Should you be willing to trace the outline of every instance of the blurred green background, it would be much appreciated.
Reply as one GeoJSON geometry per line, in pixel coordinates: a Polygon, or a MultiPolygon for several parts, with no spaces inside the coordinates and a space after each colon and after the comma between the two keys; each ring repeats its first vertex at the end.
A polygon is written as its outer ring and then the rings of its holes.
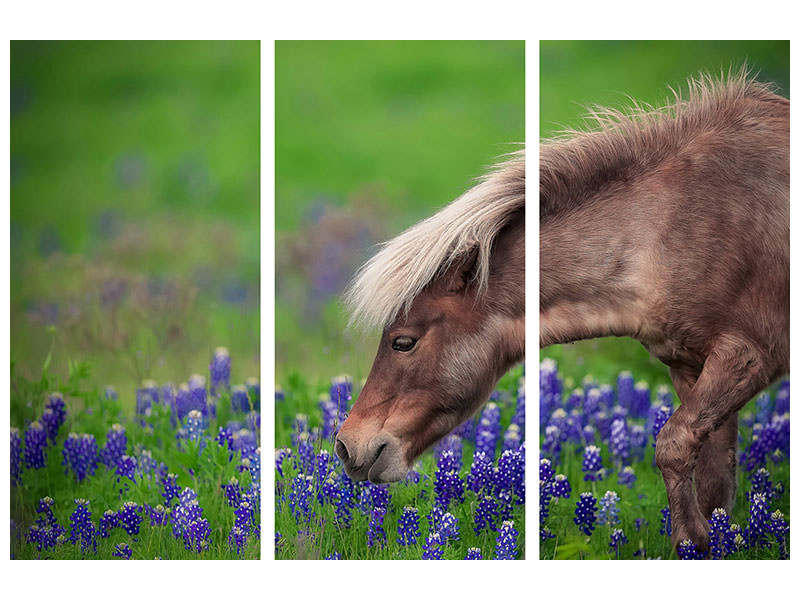
{"type": "Polygon", "coordinates": [[[367,376],[378,338],[344,331],[347,319],[338,297],[356,269],[381,243],[454,199],[501,154],[514,150],[524,139],[524,43],[515,41],[410,41],[292,42],[276,43],[276,379],[279,385],[292,373],[323,383],[343,372],[358,378],[367,376]]]}
{"type": "Polygon", "coordinates": [[[124,401],[132,401],[132,389],[145,378],[179,383],[195,372],[206,374],[214,347],[227,345],[233,358],[233,382],[259,373],[259,304],[260,48],[258,42],[11,42],[11,356],[18,374],[36,378],[53,343],[52,371],[64,375],[69,361],[91,361],[95,383],[116,385],[124,401]]]}
{"type": "MultiPolygon", "coordinates": [[[[687,78],[702,71],[717,74],[747,62],[759,80],[777,84],[782,95],[789,97],[789,41],[541,41],[540,46],[540,135],[546,138],[565,128],[581,127],[587,107],[598,104],[618,108],[630,106],[629,97],[658,107],[668,102],[672,94],[667,86],[684,89],[687,78]]],[[[592,376],[601,383],[614,383],[620,370],[631,370],[636,379],[646,379],[652,386],[670,382],[666,367],[651,357],[638,342],[625,338],[605,338],[546,348],[540,352],[540,358],[551,357],[557,360],[567,389],[579,384],[585,376],[592,376]]]]}

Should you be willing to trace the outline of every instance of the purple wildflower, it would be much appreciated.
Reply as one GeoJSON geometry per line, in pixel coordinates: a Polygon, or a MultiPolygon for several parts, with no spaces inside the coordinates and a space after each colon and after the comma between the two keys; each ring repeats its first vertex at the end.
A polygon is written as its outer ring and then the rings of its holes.
{"type": "Polygon", "coordinates": [[[417,544],[417,539],[419,535],[419,516],[416,508],[409,506],[405,506],[402,514],[398,520],[397,543],[402,546],[414,545],[417,544]]]}
{"type": "Polygon", "coordinates": [[[367,534],[368,542],[368,547],[372,548],[376,543],[380,543],[382,547],[386,544],[387,538],[383,523],[387,512],[386,508],[377,508],[372,511],[367,534]]]}
{"type": "Polygon", "coordinates": [[[467,549],[467,553],[464,560],[483,560],[482,549],[475,547],[471,547],[467,549]]]}
{"type": "Polygon", "coordinates": [[[75,499],[76,508],[70,516],[71,530],[70,540],[73,545],[80,540],[82,554],[86,554],[91,546],[93,552],[97,552],[96,539],[97,531],[91,519],[91,513],[89,509],[89,501],[84,499],[75,499]]]}
{"type": "Polygon", "coordinates": [[[480,451],[476,451],[473,457],[473,461],[467,476],[467,487],[472,491],[477,494],[491,484],[493,471],[493,466],[491,461],[487,456],[485,452],[480,451]]]}
{"type": "Polygon", "coordinates": [[[118,513],[118,525],[131,536],[135,538],[139,533],[140,525],[142,521],[141,508],[136,502],[130,501],[124,503],[118,513]]]}
{"type": "Polygon", "coordinates": [[[19,430],[15,427],[10,428],[10,475],[11,485],[15,486],[21,483],[22,463],[22,442],[19,434],[19,430]]]}
{"type": "Polygon", "coordinates": [[[581,494],[576,506],[574,522],[583,533],[588,536],[592,534],[597,518],[595,513],[596,509],[596,500],[591,493],[585,492],[581,494]]]}
{"type": "Polygon", "coordinates": [[[215,351],[209,365],[211,394],[216,396],[220,388],[229,388],[230,384],[231,358],[227,349],[223,347],[218,347],[215,351]]]}
{"type": "Polygon", "coordinates": [[[25,432],[25,439],[24,460],[26,468],[31,469],[38,469],[45,467],[45,451],[47,436],[44,428],[39,421],[33,421],[25,432]]]}
{"type": "Polygon", "coordinates": [[[111,556],[115,557],[122,558],[126,560],[130,560],[132,556],[132,550],[127,543],[119,543],[115,545],[115,549],[111,556]]]}
{"type": "Polygon", "coordinates": [[[775,537],[777,545],[779,549],[779,558],[782,560],[786,560],[789,558],[787,549],[786,536],[789,528],[782,514],[779,510],[775,510],[770,516],[769,528],[775,537]]]}
{"type": "Polygon", "coordinates": [[[631,466],[626,466],[619,472],[617,480],[620,485],[626,485],[629,489],[633,487],[633,485],[637,479],[633,469],[631,466]]]}
{"type": "Polygon", "coordinates": [[[585,448],[583,457],[582,470],[584,473],[584,481],[597,481],[602,480],[603,476],[602,465],[602,461],[600,453],[600,448],[591,444],[585,448]]]}
{"type": "Polygon", "coordinates": [[[231,391],[231,403],[233,411],[238,412],[250,412],[250,401],[247,392],[247,388],[242,385],[234,385],[231,391]]]}
{"type": "Polygon", "coordinates": [[[495,549],[495,560],[512,560],[516,558],[517,549],[516,548],[519,533],[514,527],[513,521],[504,521],[498,531],[495,549]]]}
{"type": "Polygon", "coordinates": [[[125,429],[122,425],[117,423],[112,425],[111,429],[108,431],[106,444],[101,454],[101,462],[109,468],[115,468],[117,463],[127,452],[127,437],[125,429]]]}
{"type": "Polygon", "coordinates": [[[88,476],[94,475],[98,464],[99,452],[96,440],[92,434],[84,434],[70,433],[65,441],[62,453],[64,459],[62,464],[66,467],[65,473],[68,474],[70,470],[74,473],[78,482],[80,482],[88,476]]]}
{"type": "Polygon", "coordinates": [[[441,560],[444,552],[442,545],[443,541],[441,536],[438,532],[434,532],[427,537],[423,549],[422,560],[441,560]]]}
{"type": "Polygon", "coordinates": [[[769,503],[764,493],[755,493],[750,495],[750,507],[748,524],[746,530],[746,539],[749,547],[754,547],[758,545],[762,547],[770,547],[770,542],[767,535],[769,532],[769,503]]]}
{"type": "Polygon", "coordinates": [[[703,554],[699,552],[696,545],[688,539],[684,539],[678,546],[677,551],[678,555],[681,560],[699,560],[703,558],[703,554]]]}
{"type": "Polygon", "coordinates": [[[660,530],[660,534],[669,537],[672,535],[670,510],[668,506],[661,509],[662,516],[660,521],[661,525],[660,530]]]}
{"type": "Polygon", "coordinates": [[[100,519],[98,530],[98,536],[102,538],[107,538],[110,536],[110,532],[119,525],[119,517],[117,512],[110,510],[106,510],[100,519]]]}
{"type": "Polygon", "coordinates": [[[619,497],[616,492],[610,490],[605,492],[604,496],[599,500],[597,514],[597,525],[614,525],[619,523],[619,516],[618,518],[619,509],[618,505],[619,497]]]}
{"type": "Polygon", "coordinates": [[[712,516],[709,521],[710,525],[709,536],[709,550],[710,558],[715,559],[721,559],[737,550],[732,540],[729,535],[730,529],[730,522],[729,517],[723,508],[717,508],[712,512],[712,516]]]}
{"type": "Polygon", "coordinates": [[[624,533],[622,529],[618,528],[614,528],[610,534],[609,551],[615,554],[619,559],[619,552],[621,546],[628,543],[628,540],[624,533]]]}
{"type": "Polygon", "coordinates": [[[47,436],[51,443],[54,442],[60,427],[66,421],[66,408],[62,394],[58,392],[54,392],[49,396],[44,409],[42,420],[47,436]]]}

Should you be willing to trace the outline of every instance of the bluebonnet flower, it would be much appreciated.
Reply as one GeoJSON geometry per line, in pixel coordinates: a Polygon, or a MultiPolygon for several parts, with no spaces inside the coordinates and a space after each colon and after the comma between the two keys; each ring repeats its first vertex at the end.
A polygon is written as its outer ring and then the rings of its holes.
{"type": "Polygon", "coordinates": [[[493,478],[496,492],[499,496],[500,490],[505,490],[516,495],[521,504],[524,500],[524,461],[522,453],[517,450],[505,450],[498,461],[498,465],[493,478]]]}
{"type": "Polygon", "coordinates": [[[630,410],[630,414],[635,418],[646,418],[651,402],[651,396],[649,386],[646,381],[640,381],[635,384],[633,400],[630,410]]]}
{"type": "Polygon", "coordinates": [[[228,349],[223,347],[218,347],[215,351],[209,365],[210,377],[210,385],[212,395],[217,395],[219,388],[228,388],[230,385],[231,359],[228,349]]]}
{"type": "Polygon", "coordinates": [[[93,435],[85,433],[84,434],[70,433],[65,441],[62,453],[63,457],[63,464],[66,468],[64,473],[68,474],[70,470],[75,474],[76,479],[80,482],[88,476],[94,475],[98,464],[99,452],[97,444],[93,435]]]}
{"type": "Polygon", "coordinates": [[[476,431],[475,451],[482,451],[493,461],[495,453],[501,430],[500,419],[500,410],[496,402],[487,402],[481,414],[476,431]]]}
{"type": "Polygon", "coordinates": [[[27,537],[29,543],[36,544],[38,551],[48,550],[55,547],[61,537],[65,534],[65,530],[57,521],[52,511],[54,500],[48,496],[40,499],[36,511],[40,516],[36,519],[36,524],[30,527],[27,537]]]}
{"type": "Polygon", "coordinates": [[[53,392],[48,398],[45,404],[42,420],[47,436],[51,443],[55,441],[60,427],[66,421],[66,407],[61,392],[53,392]]]}
{"type": "Polygon", "coordinates": [[[443,542],[441,535],[437,532],[433,532],[427,537],[423,549],[422,560],[441,560],[443,556],[444,551],[442,546],[443,542]]]}
{"type": "Polygon", "coordinates": [[[387,510],[381,507],[372,510],[367,534],[368,542],[368,547],[371,548],[378,542],[383,547],[387,541],[387,537],[383,525],[387,510]]]}
{"type": "Polygon", "coordinates": [[[571,486],[565,475],[561,474],[556,474],[552,482],[552,493],[554,497],[559,498],[557,497],[569,498],[571,491],[571,486]]]}
{"type": "Polygon", "coordinates": [[[251,527],[252,511],[250,503],[243,501],[239,505],[234,511],[235,521],[233,526],[229,535],[229,547],[240,555],[246,546],[251,527]]]}
{"type": "Polygon", "coordinates": [[[471,547],[467,549],[467,553],[464,560],[483,560],[482,549],[475,547],[471,547]]]}
{"type": "Polygon", "coordinates": [[[608,446],[611,454],[616,460],[619,465],[627,464],[630,456],[631,441],[626,422],[623,418],[617,418],[612,421],[608,446]]]}
{"type": "Polygon", "coordinates": [[[660,522],[661,523],[660,530],[660,534],[669,537],[672,535],[670,510],[668,506],[661,509],[662,516],[660,522]]]}
{"type": "Polygon", "coordinates": [[[409,506],[405,506],[402,514],[398,520],[397,543],[402,546],[415,545],[419,534],[419,516],[416,508],[409,506]]]}
{"type": "Polygon", "coordinates": [[[169,509],[165,508],[162,504],[158,504],[154,507],[148,504],[144,504],[144,511],[149,519],[151,527],[162,526],[167,525],[169,514],[169,509]]]}
{"type": "Polygon", "coordinates": [[[118,400],[118,394],[114,386],[109,385],[104,388],[104,395],[106,399],[114,401],[118,400]]]}
{"type": "Polygon", "coordinates": [[[540,415],[543,419],[560,405],[563,388],[563,383],[558,374],[558,369],[556,361],[547,357],[540,363],[539,372],[540,394],[540,415]]]}
{"type": "Polygon", "coordinates": [[[114,551],[112,554],[113,557],[124,558],[122,559],[130,560],[132,556],[132,550],[127,543],[117,543],[114,551]]]}
{"type": "Polygon", "coordinates": [[[571,411],[580,407],[585,404],[585,394],[583,388],[575,388],[570,394],[567,399],[564,407],[567,411],[571,411]]]}
{"type": "Polygon", "coordinates": [[[582,470],[584,473],[584,481],[597,481],[602,480],[603,476],[602,467],[602,462],[600,452],[600,448],[591,444],[585,448],[583,457],[582,470]]]}
{"type": "Polygon", "coordinates": [[[614,525],[620,522],[618,517],[619,509],[618,505],[619,497],[614,491],[609,490],[605,492],[604,496],[599,500],[597,512],[597,525],[614,525]]]}
{"type": "Polygon", "coordinates": [[[278,476],[282,478],[284,475],[283,468],[283,464],[286,459],[292,457],[292,452],[290,448],[279,448],[275,450],[275,466],[278,473],[278,476]]]}
{"type": "Polygon", "coordinates": [[[45,430],[41,423],[37,421],[33,421],[25,432],[25,439],[24,460],[26,468],[31,469],[38,469],[45,467],[45,448],[47,443],[47,439],[45,430]]]}
{"type": "Polygon", "coordinates": [[[311,521],[313,510],[311,504],[311,499],[313,496],[313,477],[304,475],[300,473],[293,478],[291,486],[291,491],[289,495],[289,503],[290,509],[299,526],[301,522],[308,523],[311,521]]]}
{"type": "Polygon", "coordinates": [[[115,473],[117,476],[117,484],[122,483],[120,490],[120,495],[122,495],[129,487],[128,481],[123,481],[123,478],[135,483],[135,481],[137,462],[135,457],[124,455],[117,461],[115,468],[115,473]]]}
{"type": "Polygon", "coordinates": [[[574,522],[585,535],[590,535],[594,529],[597,518],[595,513],[596,509],[596,500],[591,493],[585,492],[581,494],[576,506],[574,522]]]}
{"type": "Polygon", "coordinates": [[[349,403],[352,398],[352,381],[349,376],[343,375],[332,379],[331,385],[329,391],[329,398],[336,406],[339,414],[344,415],[348,410],[349,403]]]}
{"type": "Polygon", "coordinates": [[[118,512],[118,525],[131,536],[135,538],[139,533],[140,526],[142,521],[141,513],[143,509],[135,502],[129,501],[124,503],[118,512]]]}
{"type": "Polygon", "coordinates": [[[236,385],[232,387],[230,399],[233,411],[238,412],[250,412],[250,402],[246,387],[243,385],[236,385]]]}
{"type": "Polygon", "coordinates": [[[118,513],[109,509],[104,512],[99,521],[98,536],[102,538],[109,538],[111,530],[112,530],[119,525],[119,517],[118,513]]]}
{"type": "Polygon", "coordinates": [[[224,491],[228,507],[236,507],[242,502],[242,491],[238,480],[234,477],[232,477],[227,484],[221,486],[224,491]]]}
{"type": "Polygon", "coordinates": [[[487,495],[481,495],[474,516],[474,530],[476,534],[480,534],[483,530],[492,531],[496,530],[496,525],[499,515],[499,509],[497,500],[491,496],[487,495]]]}
{"type": "Polygon", "coordinates": [[[557,460],[560,455],[561,447],[561,431],[557,425],[548,425],[545,429],[545,437],[542,443],[542,453],[553,460],[557,460]]]}
{"type": "Polygon", "coordinates": [[[447,470],[454,470],[460,473],[463,463],[463,445],[462,440],[458,435],[450,434],[440,440],[434,447],[434,456],[438,462],[444,452],[449,452],[450,456],[447,463],[447,470]]]}
{"type": "Polygon", "coordinates": [[[192,410],[187,414],[186,423],[187,439],[191,441],[196,441],[201,440],[204,436],[205,430],[203,415],[199,410],[192,410]]]}
{"type": "Polygon", "coordinates": [[[767,535],[769,532],[769,503],[764,493],[755,493],[750,496],[750,507],[748,523],[746,531],[746,540],[750,548],[754,547],[758,545],[762,547],[770,547],[770,542],[767,535]]]}
{"type": "Polygon", "coordinates": [[[180,497],[181,491],[181,487],[177,483],[178,474],[168,473],[162,480],[162,485],[163,489],[162,494],[164,498],[166,507],[169,507],[172,499],[180,497]]]}
{"type": "Polygon", "coordinates": [[[86,554],[91,546],[93,553],[97,551],[96,539],[97,531],[91,519],[91,513],[89,509],[89,501],[84,499],[75,499],[76,507],[70,517],[71,529],[70,540],[73,545],[80,540],[82,554],[86,554]]]}
{"type": "Polygon", "coordinates": [[[681,560],[699,560],[703,558],[703,554],[699,552],[696,545],[688,539],[684,539],[677,547],[677,551],[678,555],[681,560]]]}
{"type": "Polygon", "coordinates": [[[634,387],[634,378],[630,371],[624,371],[619,373],[617,380],[617,396],[619,405],[629,410],[634,403],[635,390],[634,387]]]}
{"type": "Polygon", "coordinates": [[[615,553],[618,558],[619,556],[619,551],[621,546],[628,543],[628,540],[624,533],[622,529],[616,528],[611,531],[609,545],[610,552],[615,553]]]}
{"type": "Polygon", "coordinates": [[[455,457],[452,451],[447,450],[442,453],[437,462],[437,470],[434,477],[434,492],[437,504],[446,510],[452,501],[459,503],[463,502],[464,498],[464,482],[460,477],[458,471],[458,465],[455,457]]]}
{"type": "Polygon", "coordinates": [[[626,466],[619,472],[617,480],[619,484],[627,486],[629,489],[633,487],[633,485],[637,479],[633,469],[631,466],[626,466]]]}
{"type": "Polygon", "coordinates": [[[460,529],[457,518],[453,514],[446,512],[442,517],[439,526],[438,531],[441,535],[443,545],[449,540],[458,541],[460,540],[460,529]]]}
{"type": "Polygon", "coordinates": [[[779,415],[781,415],[789,413],[790,403],[789,380],[784,380],[780,385],[775,397],[775,403],[774,412],[779,415]]]}
{"type": "Polygon", "coordinates": [[[343,558],[342,557],[341,553],[334,551],[334,552],[325,557],[324,560],[340,560],[343,558]]]}
{"type": "Polygon", "coordinates": [[[190,396],[190,404],[186,414],[192,410],[197,410],[201,412],[203,416],[207,417],[210,413],[207,394],[205,377],[195,374],[189,378],[188,385],[190,396]]]}
{"type": "Polygon", "coordinates": [[[785,560],[789,558],[787,549],[786,536],[789,528],[782,514],[778,509],[770,515],[769,529],[775,537],[777,545],[779,549],[779,557],[781,560],[785,560]]]}
{"type": "Polygon", "coordinates": [[[665,424],[672,414],[671,407],[663,404],[657,408],[657,412],[655,414],[652,427],[653,439],[653,447],[655,447],[658,435],[665,424]]]}
{"type": "Polygon", "coordinates": [[[730,536],[730,522],[729,517],[723,508],[715,508],[710,519],[709,540],[709,550],[710,558],[715,559],[721,559],[729,554],[734,553],[736,549],[730,536]]]}
{"type": "Polygon", "coordinates": [[[757,493],[762,493],[768,502],[781,495],[784,491],[782,483],[773,486],[769,471],[762,467],[753,473],[751,477],[751,489],[748,493],[748,498],[757,493]]]}
{"type": "Polygon", "coordinates": [[[467,487],[477,494],[491,484],[493,471],[493,466],[491,461],[488,457],[485,452],[480,451],[476,451],[473,457],[473,461],[467,476],[467,487]]]}
{"type": "Polygon", "coordinates": [[[127,437],[125,429],[122,425],[117,423],[112,425],[111,429],[108,431],[107,436],[106,444],[101,454],[101,462],[109,468],[115,468],[117,463],[127,452],[127,437]]]}
{"type": "Polygon", "coordinates": [[[516,547],[519,534],[515,528],[513,521],[504,521],[498,531],[495,549],[495,560],[512,560],[516,558],[517,549],[516,547]]]}
{"type": "Polygon", "coordinates": [[[175,397],[175,411],[177,420],[181,422],[189,412],[194,409],[191,391],[187,383],[179,384],[175,397]]]}
{"type": "Polygon", "coordinates": [[[142,382],[142,386],[136,390],[136,414],[145,416],[150,414],[152,404],[159,404],[158,391],[158,386],[153,380],[147,380],[142,382]]]}
{"type": "Polygon", "coordinates": [[[10,475],[11,485],[15,486],[21,483],[22,463],[22,442],[19,434],[19,430],[15,427],[10,428],[10,475]]]}

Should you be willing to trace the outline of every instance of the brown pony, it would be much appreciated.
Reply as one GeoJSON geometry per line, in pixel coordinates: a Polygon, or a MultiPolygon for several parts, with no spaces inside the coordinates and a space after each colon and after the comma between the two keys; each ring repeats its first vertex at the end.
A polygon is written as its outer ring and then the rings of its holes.
{"type": "Polygon", "coordinates": [[[442,210],[393,239],[358,272],[346,295],[355,322],[384,330],[370,374],[336,440],[335,449],[350,478],[381,483],[402,479],[417,455],[473,414],[488,397],[501,375],[524,356],[524,230],[525,162],[521,151],[489,173],[478,184],[442,210]]]}
{"type": "Polygon", "coordinates": [[[730,513],[735,497],[738,411],[758,392],[789,369],[789,101],[742,72],[719,81],[706,76],[689,82],[689,94],[661,110],[635,110],[631,115],[605,109],[593,112],[598,128],[542,143],[540,153],[540,346],[602,336],[630,336],[641,342],[652,354],[667,365],[681,404],[657,436],[656,461],[665,481],[673,527],[673,545],[689,538],[702,550],[708,549],[708,519],[718,506],[730,513]]]}

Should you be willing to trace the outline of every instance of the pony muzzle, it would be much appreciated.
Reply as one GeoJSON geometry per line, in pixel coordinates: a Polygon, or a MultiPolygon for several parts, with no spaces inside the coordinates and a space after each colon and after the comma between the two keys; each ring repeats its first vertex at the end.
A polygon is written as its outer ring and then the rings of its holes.
{"type": "Polygon", "coordinates": [[[346,474],[353,480],[360,481],[368,479],[373,483],[387,483],[400,480],[408,473],[408,465],[405,460],[405,453],[400,439],[391,434],[383,432],[363,442],[341,430],[336,438],[335,451],[344,466],[346,474]]]}

